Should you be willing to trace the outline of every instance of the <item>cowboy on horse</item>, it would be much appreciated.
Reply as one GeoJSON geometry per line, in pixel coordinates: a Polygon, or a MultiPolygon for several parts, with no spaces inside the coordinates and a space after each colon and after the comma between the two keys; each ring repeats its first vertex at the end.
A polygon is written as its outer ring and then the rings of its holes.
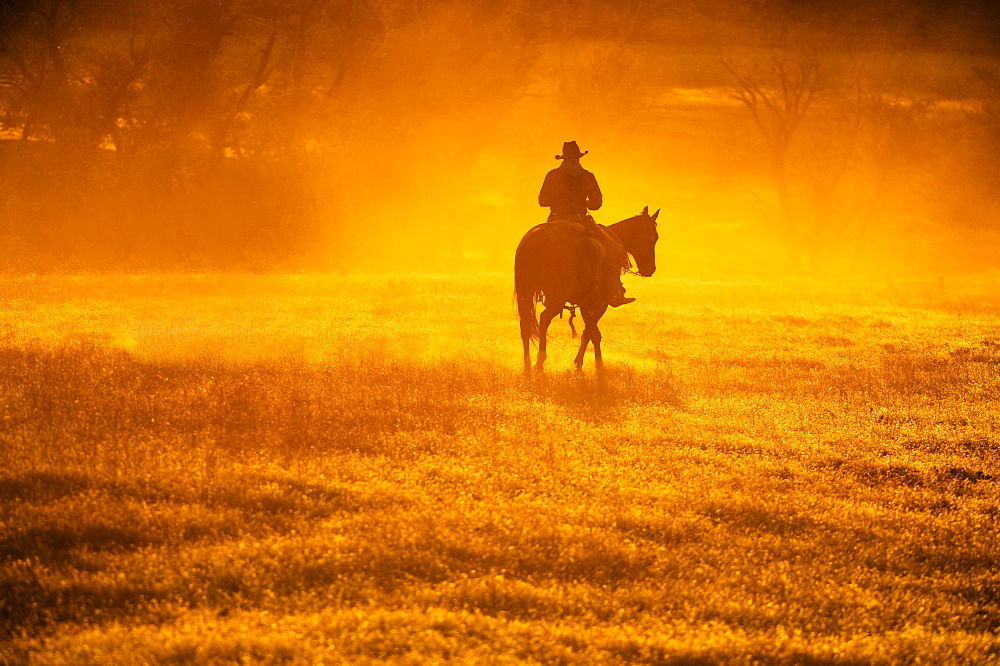
{"type": "Polygon", "coordinates": [[[514,287],[522,342],[525,374],[530,374],[532,368],[530,351],[531,341],[538,341],[538,350],[535,370],[542,373],[547,356],[547,332],[552,320],[566,309],[573,313],[579,308],[585,325],[574,363],[578,369],[582,368],[587,349],[592,343],[597,370],[603,370],[602,334],[598,325],[609,306],[618,306],[635,300],[625,297],[621,279],[622,269],[629,270],[634,259],[636,275],[651,277],[656,269],[655,248],[658,240],[657,221],[660,211],[650,214],[647,205],[639,214],[608,226],[597,225],[587,211],[599,209],[603,202],[595,176],[581,167],[579,161],[583,154],[575,142],[566,142],[559,157],[564,163],[547,174],[539,196],[539,204],[551,208],[548,222],[536,225],[525,233],[517,247],[514,258],[514,287]],[[540,302],[544,306],[539,315],[535,308],[540,302]]]}
{"type": "Polygon", "coordinates": [[[580,165],[580,158],[590,151],[581,152],[575,140],[563,143],[563,154],[554,157],[563,164],[547,173],[539,195],[539,205],[550,208],[548,222],[575,224],[590,242],[587,246],[594,249],[592,258],[595,264],[597,289],[605,295],[610,306],[617,307],[636,300],[625,296],[625,288],[621,281],[621,271],[629,266],[627,254],[620,241],[604,228],[598,225],[588,211],[601,209],[603,198],[595,176],[580,165]]]}

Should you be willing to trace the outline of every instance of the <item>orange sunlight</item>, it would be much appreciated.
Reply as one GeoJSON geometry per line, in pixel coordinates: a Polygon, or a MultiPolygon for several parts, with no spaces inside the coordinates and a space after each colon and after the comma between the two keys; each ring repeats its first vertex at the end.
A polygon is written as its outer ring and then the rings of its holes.
{"type": "Polygon", "coordinates": [[[1000,2],[977,0],[8,0],[0,2],[0,664],[996,664],[1000,638],[1000,2]]]}
{"type": "Polygon", "coordinates": [[[546,217],[535,196],[563,141],[578,141],[606,196],[596,219],[606,224],[634,215],[645,206],[661,210],[661,274],[692,277],[921,273],[991,270],[998,246],[996,226],[1000,91],[989,8],[972,6],[939,14],[932,28],[920,22],[923,0],[909,14],[861,6],[794,11],[776,3],[684,2],[668,11],[639,4],[595,3],[566,15],[554,3],[505,7],[465,0],[418,3],[419,11],[379,2],[339,14],[324,3],[180,3],[158,0],[119,12],[55,3],[51,35],[41,23],[8,33],[9,86],[3,87],[4,245],[0,258],[12,270],[230,269],[438,272],[460,270],[510,271],[512,251],[523,232],[546,217]],[[46,65],[45,39],[62,39],[61,57],[46,65]]]}

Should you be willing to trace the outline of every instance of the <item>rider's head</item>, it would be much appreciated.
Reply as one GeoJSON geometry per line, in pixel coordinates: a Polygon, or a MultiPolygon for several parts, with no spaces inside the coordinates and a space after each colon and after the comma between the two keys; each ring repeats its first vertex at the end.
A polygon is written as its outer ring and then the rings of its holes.
{"type": "Polygon", "coordinates": [[[578,162],[580,158],[590,152],[588,151],[581,152],[575,140],[568,142],[564,142],[562,154],[555,156],[555,159],[560,160],[564,160],[567,162],[578,162]]]}

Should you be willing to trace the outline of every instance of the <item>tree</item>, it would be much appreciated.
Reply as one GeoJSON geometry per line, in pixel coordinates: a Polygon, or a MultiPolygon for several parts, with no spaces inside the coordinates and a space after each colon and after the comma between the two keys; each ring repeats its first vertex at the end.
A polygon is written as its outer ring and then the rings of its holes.
{"type": "Polygon", "coordinates": [[[0,6],[0,84],[7,93],[4,100],[6,125],[19,125],[24,139],[30,138],[35,131],[51,132],[63,122],[70,85],[70,77],[63,48],[78,18],[79,5],[73,0],[49,0],[35,4],[4,0],[0,6]]]}
{"type": "Polygon", "coordinates": [[[854,112],[859,122],[857,169],[865,187],[857,187],[858,210],[852,221],[852,228],[848,228],[846,220],[841,236],[852,245],[853,261],[857,261],[872,232],[884,224],[883,214],[892,189],[899,186],[900,173],[910,165],[924,163],[929,156],[920,150],[921,138],[926,135],[933,105],[930,100],[900,95],[893,90],[891,84],[892,62],[877,62],[869,60],[859,64],[854,101],[854,112]]]}
{"type": "Polygon", "coordinates": [[[757,127],[765,140],[770,153],[770,175],[778,197],[781,227],[789,254],[790,264],[797,265],[801,260],[805,241],[800,222],[794,216],[789,188],[788,155],[794,137],[814,100],[820,80],[820,60],[815,50],[787,45],[771,45],[765,49],[762,56],[745,58],[741,62],[729,57],[723,58],[723,64],[735,81],[730,94],[749,110],[757,127]]]}

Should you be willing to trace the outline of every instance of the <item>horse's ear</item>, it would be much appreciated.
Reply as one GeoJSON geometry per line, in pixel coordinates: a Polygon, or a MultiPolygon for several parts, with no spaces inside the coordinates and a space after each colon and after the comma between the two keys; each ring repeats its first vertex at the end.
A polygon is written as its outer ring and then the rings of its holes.
{"type": "Polygon", "coordinates": [[[655,222],[660,212],[660,209],[658,209],[652,216],[651,214],[651,219],[655,222]]]}
{"type": "Polygon", "coordinates": [[[645,206],[642,212],[643,215],[648,215],[648,206],[645,206]]]}

